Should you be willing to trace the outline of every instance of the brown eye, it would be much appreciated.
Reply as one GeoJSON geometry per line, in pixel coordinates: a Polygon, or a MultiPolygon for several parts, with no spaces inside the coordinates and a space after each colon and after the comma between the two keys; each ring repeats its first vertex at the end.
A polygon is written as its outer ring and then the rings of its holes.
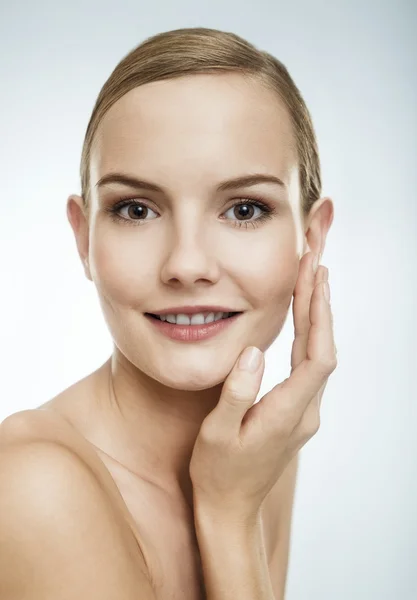
{"type": "MultiPolygon", "coordinates": [[[[238,227],[251,225],[253,227],[258,227],[261,222],[272,218],[276,211],[263,202],[252,198],[243,198],[227,210],[225,214],[233,211],[234,219],[226,218],[226,220],[231,220],[234,226],[238,227]],[[253,220],[254,212],[257,208],[261,213],[253,220]]],[[[154,220],[154,218],[147,219],[150,213],[157,215],[153,209],[143,202],[133,199],[126,198],[106,210],[114,220],[129,225],[142,225],[150,220],[154,220]],[[121,210],[126,209],[127,215],[122,215],[121,210]]]]}
{"type": "Polygon", "coordinates": [[[126,206],[127,210],[127,214],[129,218],[136,219],[142,219],[148,215],[148,207],[144,205],[135,204],[131,204],[126,206]]]}
{"type": "Polygon", "coordinates": [[[253,217],[254,209],[254,205],[249,203],[244,203],[246,204],[240,204],[233,206],[234,214],[239,219],[243,218],[244,219],[249,217],[249,218],[253,217]]]}
{"type": "Polygon", "coordinates": [[[238,220],[230,219],[235,227],[245,227],[246,229],[250,226],[255,229],[257,227],[263,222],[274,217],[275,210],[259,200],[252,198],[243,198],[226,211],[226,214],[233,211],[233,216],[238,220]],[[260,213],[257,217],[253,219],[255,209],[259,209],[260,213]]]}
{"type": "Polygon", "coordinates": [[[122,221],[127,224],[141,224],[146,221],[154,219],[147,219],[150,213],[150,212],[156,214],[155,211],[145,204],[136,200],[126,199],[118,203],[109,209],[110,214],[115,220],[122,221]],[[125,210],[125,215],[122,214],[122,210],[125,210]]]}
{"type": "Polygon", "coordinates": [[[227,210],[225,214],[230,213],[231,216],[227,218],[235,222],[235,218],[239,223],[239,221],[256,220],[268,211],[261,206],[263,205],[256,204],[252,201],[245,201],[237,203],[227,210]],[[256,210],[259,210],[259,215],[256,215],[256,210]]]}

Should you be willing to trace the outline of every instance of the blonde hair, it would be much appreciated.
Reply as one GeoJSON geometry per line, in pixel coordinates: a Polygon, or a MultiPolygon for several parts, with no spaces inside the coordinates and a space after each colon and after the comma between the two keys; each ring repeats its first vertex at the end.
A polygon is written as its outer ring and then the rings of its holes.
{"type": "Polygon", "coordinates": [[[292,125],[299,170],[300,198],[303,220],[307,217],[313,204],[321,197],[321,176],[317,142],[311,117],[299,90],[283,64],[267,52],[258,50],[255,46],[236,34],[202,27],[179,29],[161,33],[148,38],[124,57],[115,68],[101,89],[93,109],[87,128],[83,144],[80,171],[84,213],[88,215],[90,203],[90,162],[93,140],[101,119],[115,102],[130,90],[146,83],[198,74],[239,73],[250,81],[259,82],[276,93],[287,108],[292,125]]]}

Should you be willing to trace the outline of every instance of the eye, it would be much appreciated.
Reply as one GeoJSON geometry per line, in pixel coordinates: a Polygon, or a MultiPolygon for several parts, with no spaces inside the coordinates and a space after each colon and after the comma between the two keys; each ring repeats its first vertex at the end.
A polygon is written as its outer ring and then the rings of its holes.
{"type": "Polygon", "coordinates": [[[272,218],[275,211],[267,205],[260,201],[247,198],[249,199],[243,199],[236,203],[225,212],[233,211],[232,214],[238,217],[238,221],[234,221],[234,226],[239,227],[245,226],[247,228],[249,224],[253,227],[257,227],[262,221],[272,218]],[[256,215],[256,209],[260,210],[260,215],[256,218],[252,220],[248,220],[253,217],[254,211],[256,215]]]}
{"type": "MultiPolygon", "coordinates": [[[[235,227],[239,227],[251,225],[252,227],[256,227],[263,221],[272,218],[277,209],[271,207],[259,200],[251,198],[244,198],[237,202],[223,214],[226,214],[233,210],[233,216],[237,216],[237,220],[232,222],[235,227]],[[256,208],[261,212],[256,219],[252,219],[254,211],[256,215],[256,208]]],[[[150,212],[156,214],[154,210],[144,202],[131,198],[127,198],[104,210],[110,214],[112,219],[128,225],[142,225],[147,221],[155,219],[146,219],[150,212]],[[121,216],[121,210],[126,208],[127,216],[121,216]]]]}
{"type": "MultiPolygon", "coordinates": [[[[131,199],[122,199],[122,200],[107,210],[115,221],[121,221],[127,224],[141,224],[149,214],[149,211],[155,213],[146,203],[131,199]],[[127,216],[121,216],[120,211],[126,208],[127,216]]],[[[146,219],[150,221],[154,219],[146,219]]]]}

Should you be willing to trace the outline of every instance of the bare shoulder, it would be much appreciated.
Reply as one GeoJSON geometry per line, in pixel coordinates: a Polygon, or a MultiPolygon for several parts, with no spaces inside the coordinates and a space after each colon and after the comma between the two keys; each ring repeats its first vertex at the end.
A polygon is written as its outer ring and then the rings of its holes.
{"type": "Polygon", "coordinates": [[[47,409],[28,409],[10,415],[0,423],[0,449],[7,446],[8,448],[38,442],[49,442],[53,448],[60,447],[67,450],[73,455],[78,457],[79,464],[83,463],[100,482],[104,491],[114,498],[115,484],[102,462],[86,440],[63,415],[56,411],[47,409]]]}
{"type": "Polygon", "coordinates": [[[32,409],[27,409],[12,414],[5,418],[0,424],[0,448],[6,444],[9,446],[24,442],[41,441],[53,441],[75,448],[72,438],[68,431],[68,426],[58,414],[48,410],[32,409]]]}
{"type": "Polygon", "coordinates": [[[132,553],[126,541],[126,532],[114,511],[114,506],[102,489],[100,483],[80,456],[68,446],[49,439],[30,437],[30,428],[24,414],[17,413],[0,423],[0,597],[12,600],[26,598],[48,600],[96,599],[109,600],[121,597],[134,600],[139,597],[152,600],[155,596],[144,565],[140,561],[140,555],[132,553]]]}

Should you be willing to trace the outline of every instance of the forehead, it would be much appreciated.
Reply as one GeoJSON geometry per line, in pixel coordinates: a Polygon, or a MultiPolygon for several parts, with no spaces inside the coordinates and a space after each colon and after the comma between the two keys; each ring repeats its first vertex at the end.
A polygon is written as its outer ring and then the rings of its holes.
{"type": "Polygon", "coordinates": [[[237,74],[196,75],[149,83],[130,90],[109,109],[98,126],[91,154],[91,184],[93,189],[99,178],[110,171],[120,171],[152,177],[167,186],[175,186],[180,180],[201,185],[205,181],[218,180],[252,171],[273,173],[288,183],[296,158],[293,134],[287,110],[277,94],[257,82],[249,81],[237,74]]]}

